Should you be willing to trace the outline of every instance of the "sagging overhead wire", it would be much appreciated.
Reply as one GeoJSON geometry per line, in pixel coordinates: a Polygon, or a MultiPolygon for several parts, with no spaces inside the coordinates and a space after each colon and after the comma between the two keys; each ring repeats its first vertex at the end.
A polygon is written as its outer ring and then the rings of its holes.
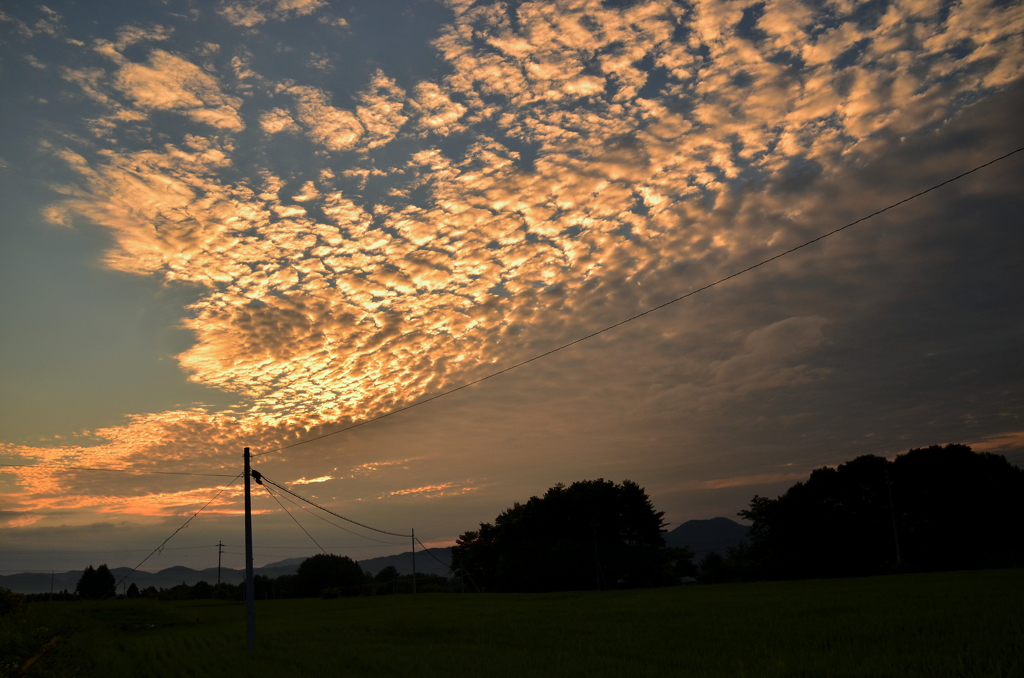
{"type": "MultiPolygon", "coordinates": [[[[365,548],[382,548],[396,546],[403,546],[405,542],[381,542],[377,544],[339,545],[324,547],[333,550],[339,550],[365,548]]],[[[266,546],[260,545],[253,548],[257,550],[266,550],[270,549],[283,550],[294,550],[303,549],[307,547],[301,545],[289,546],[266,546]]],[[[244,545],[231,545],[225,544],[225,548],[245,548],[244,545]]],[[[328,524],[336,525],[333,522],[328,524]]],[[[311,512],[310,515],[316,515],[311,512]]]]}
{"type": "Polygon", "coordinates": [[[162,551],[165,545],[182,530],[186,528],[190,522],[213,503],[217,498],[240,478],[244,474],[240,472],[226,485],[220,488],[218,492],[205,504],[191,516],[148,555],[118,581],[107,595],[116,591],[117,587],[136,571],[156,553],[162,551]]]}
{"type": "MultiPolygon", "coordinates": [[[[329,520],[319,514],[309,510],[306,506],[287,496],[282,494],[282,498],[311,515],[328,524],[355,536],[375,542],[379,545],[383,546],[400,545],[393,542],[388,542],[365,535],[361,534],[329,520]]],[[[372,547],[372,545],[366,545],[365,547],[372,547]]]]}
{"type": "Polygon", "coordinates": [[[445,563],[438,558],[432,553],[431,553],[429,548],[424,545],[422,541],[418,538],[414,538],[415,540],[421,547],[426,554],[445,567],[451,569],[451,563],[445,563]]]}
{"type": "Polygon", "coordinates": [[[396,537],[411,538],[412,534],[401,534],[387,531],[372,527],[341,515],[314,502],[294,492],[270,479],[263,473],[262,480],[306,503],[345,521],[371,531],[396,537]]]}
{"type": "Polygon", "coordinates": [[[321,551],[323,554],[327,554],[325,550],[305,528],[299,522],[281,502],[268,486],[258,480],[257,479],[257,484],[261,486],[267,493],[285,512],[295,523],[313,542],[321,551]]]}
{"type": "MultiPolygon", "coordinates": [[[[430,549],[424,545],[422,541],[418,538],[415,538],[415,541],[420,544],[424,552],[440,564],[448,568],[449,573],[454,573],[451,563],[445,563],[431,553],[430,549]]],[[[460,569],[464,575],[469,577],[471,583],[478,593],[481,593],[480,589],[476,584],[470,573],[462,566],[460,569]]]]}
{"type": "Polygon", "coordinates": [[[791,248],[682,295],[579,338],[475,380],[416,402],[328,433],[263,452],[253,454],[254,457],[281,451],[306,444],[355,429],[447,396],[519,368],[593,338],[717,286],[811,245],[938,189],[1023,151],[1024,146],[1016,149],[921,191],[791,248]]]}

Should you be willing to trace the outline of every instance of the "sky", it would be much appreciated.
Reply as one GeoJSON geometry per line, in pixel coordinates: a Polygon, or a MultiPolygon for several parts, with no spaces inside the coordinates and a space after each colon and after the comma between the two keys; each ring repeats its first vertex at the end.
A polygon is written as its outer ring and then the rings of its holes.
{"type": "MultiPolygon", "coordinates": [[[[911,448],[958,442],[1024,462],[1024,202],[1024,152],[697,295],[493,379],[347,432],[310,440],[456,388],[669,301],[1024,146],[1024,5],[1000,0],[553,1],[549,2],[251,0],[93,3],[8,1],[0,17],[0,464],[0,492],[0,571],[135,565],[198,509],[212,503],[142,568],[216,565],[218,540],[228,544],[225,566],[242,567],[242,489],[242,448],[252,448],[255,469],[349,518],[439,546],[559,482],[600,478],[641,483],[670,524],[738,513],[754,495],[775,496],[816,468],[871,454],[892,457],[911,448]],[[66,466],[204,474],[200,476],[73,470],[66,466]]],[[[328,551],[363,559],[407,550],[408,541],[355,528],[347,533],[294,506],[290,515],[259,487],[253,498],[256,565],[317,552],[294,518],[328,551]]]]}

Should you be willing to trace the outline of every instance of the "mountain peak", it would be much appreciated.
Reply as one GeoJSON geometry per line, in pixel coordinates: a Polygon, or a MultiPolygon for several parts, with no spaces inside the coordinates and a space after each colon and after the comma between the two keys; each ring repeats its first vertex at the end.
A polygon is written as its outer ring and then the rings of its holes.
{"type": "Polygon", "coordinates": [[[665,534],[665,540],[668,547],[686,547],[693,551],[698,561],[710,552],[723,553],[729,548],[734,548],[747,539],[749,527],[722,516],[708,519],[697,519],[687,521],[665,534]]]}

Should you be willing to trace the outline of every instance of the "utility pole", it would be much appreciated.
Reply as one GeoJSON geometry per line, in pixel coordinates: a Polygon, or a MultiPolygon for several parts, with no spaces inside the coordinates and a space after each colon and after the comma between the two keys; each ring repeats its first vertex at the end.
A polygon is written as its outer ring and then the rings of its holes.
{"type": "Polygon", "coordinates": [[[244,459],[244,498],[245,520],[246,574],[247,633],[247,643],[250,650],[255,649],[255,624],[254,601],[252,526],[251,520],[250,469],[250,448],[245,447],[243,455],[244,459]]]}
{"type": "Polygon", "coordinates": [[[51,570],[51,583],[49,600],[52,602],[53,598],[54,574],[55,570],[51,570]]]}
{"type": "Polygon", "coordinates": [[[218,575],[217,584],[220,585],[221,583],[221,572],[222,554],[223,544],[221,540],[219,540],[218,545],[218,575]]]}
{"type": "Polygon", "coordinates": [[[886,483],[888,495],[896,551],[897,561],[897,566],[902,564],[901,552],[898,535],[897,524],[891,488],[891,481],[886,467],[883,467],[886,483]]]}
{"type": "Polygon", "coordinates": [[[414,598],[416,597],[417,593],[416,571],[415,556],[415,533],[414,528],[411,531],[412,557],[413,581],[413,588],[414,598]]]}

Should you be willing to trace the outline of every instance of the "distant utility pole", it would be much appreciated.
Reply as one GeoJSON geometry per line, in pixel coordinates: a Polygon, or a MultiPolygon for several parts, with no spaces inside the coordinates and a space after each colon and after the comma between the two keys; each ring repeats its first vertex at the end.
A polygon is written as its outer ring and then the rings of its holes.
{"type": "Polygon", "coordinates": [[[244,503],[245,517],[246,583],[247,623],[247,643],[250,650],[255,649],[255,624],[254,601],[252,525],[251,521],[250,466],[250,448],[245,447],[243,455],[244,461],[244,503]]]}
{"type": "Polygon", "coordinates": [[[415,533],[414,528],[411,531],[412,557],[413,581],[413,588],[414,598],[416,597],[417,593],[416,571],[415,556],[415,533]]]}
{"type": "Polygon", "coordinates": [[[217,584],[220,585],[221,583],[221,572],[222,554],[223,544],[221,540],[219,540],[218,545],[218,573],[217,584]]]}
{"type": "Polygon", "coordinates": [[[895,544],[897,560],[897,566],[902,564],[901,552],[898,535],[897,523],[895,513],[891,487],[891,481],[888,473],[888,469],[883,467],[887,489],[895,544]]]}
{"type": "Polygon", "coordinates": [[[49,599],[51,603],[53,599],[54,575],[54,570],[51,570],[51,583],[49,599]]]}

